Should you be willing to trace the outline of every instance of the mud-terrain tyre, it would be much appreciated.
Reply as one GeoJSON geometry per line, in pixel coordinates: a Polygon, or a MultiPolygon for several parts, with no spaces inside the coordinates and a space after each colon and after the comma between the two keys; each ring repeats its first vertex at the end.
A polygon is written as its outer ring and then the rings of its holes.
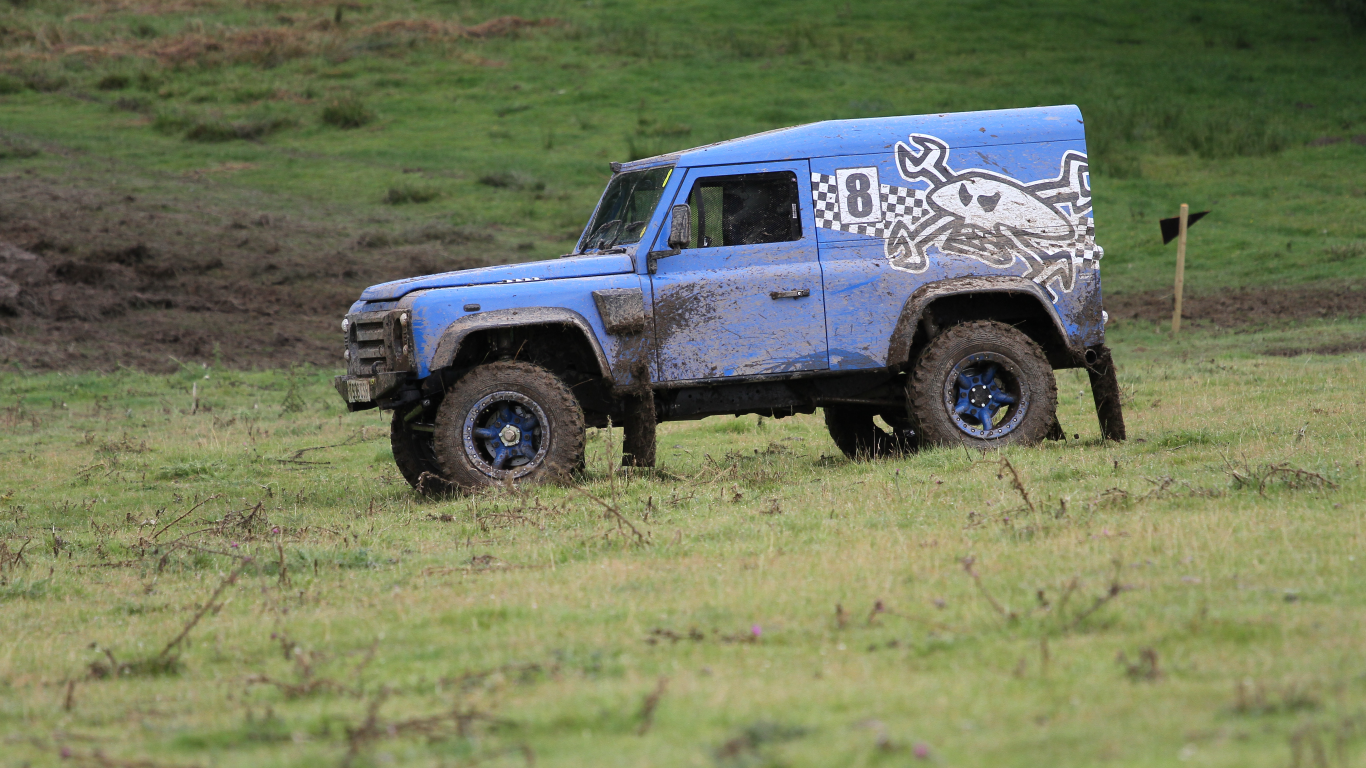
{"type": "Polygon", "coordinates": [[[413,488],[421,493],[435,495],[445,494],[453,490],[451,486],[442,476],[442,470],[436,455],[433,433],[412,428],[413,422],[405,421],[408,411],[400,409],[394,412],[391,424],[391,446],[394,459],[402,476],[413,488]]]}
{"type": "Polygon", "coordinates": [[[949,446],[965,445],[977,449],[994,449],[1010,445],[1034,445],[1046,438],[1055,420],[1057,396],[1053,371],[1040,347],[1020,330],[996,321],[976,321],[950,327],[934,338],[919,356],[907,387],[908,407],[922,440],[928,445],[949,446]]]}
{"type": "Polygon", "coordinates": [[[564,479],[583,463],[585,439],[584,417],[580,404],[562,380],[542,367],[527,362],[505,361],[478,366],[461,377],[447,392],[437,414],[434,437],[436,455],[445,479],[465,490],[472,491],[509,482],[534,483],[564,479]]]}
{"type": "Polygon", "coordinates": [[[831,438],[848,458],[858,460],[877,458],[911,453],[918,449],[919,442],[918,435],[906,424],[891,420],[887,420],[893,431],[885,431],[875,423],[874,418],[879,414],[874,408],[855,405],[835,405],[823,407],[825,422],[831,438]]]}

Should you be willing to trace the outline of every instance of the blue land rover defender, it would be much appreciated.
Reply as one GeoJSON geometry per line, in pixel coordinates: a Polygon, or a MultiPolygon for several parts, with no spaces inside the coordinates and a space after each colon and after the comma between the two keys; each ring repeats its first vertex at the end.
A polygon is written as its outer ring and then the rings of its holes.
{"type": "Polygon", "coordinates": [[[622,424],[627,464],[653,466],[655,423],[720,414],[761,414],[775,418],[822,409],[833,441],[848,455],[872,457],[915,450],[922,445],[962,445],[982,449],[1059,437],[1054,368],[1087,368],[1103,436],[1124,439],[1116,375],[1106,346],[1083,119],[1075,105],[1027,109],[818,122],[612,166],[612,177],[573,253],[554,260],[458,271],[368,287],[344,319],[347,371],[335,384],[351,410],[391,409],[393,454],[404,477],[418,489],[464,488],[565,476],[583,465],[585,427],[622,424]]]}

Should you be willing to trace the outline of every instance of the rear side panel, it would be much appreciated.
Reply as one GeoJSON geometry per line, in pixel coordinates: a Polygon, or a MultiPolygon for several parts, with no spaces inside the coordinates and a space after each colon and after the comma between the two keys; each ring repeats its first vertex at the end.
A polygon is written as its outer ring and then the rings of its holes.
{"type": "Polygon", "coordinates": [[[882,151],[811,159],[811,186],[824,276],[831,366],[832,370],[877,367],[901,361],[886,361],[887,342],[906,297],[922,285],[952,278],[993,275],[1024,277],[1044,288],[1074,350],[1102,343],[1098,263],[1102,251],[1095,245],[1085,141],[1080,136],[1080,115],[1075,120],[1077,139],[984,145],[979,135],[998,143],[1001,133],[1021,138],[1030,132],[1016,123],[1032,120],[1029,109],[1016,112],[991,113],[1001,125],[986,122],[976,130],[941,136],[919,133],[909,121],[904,136],[888,138],[882,151]]]}

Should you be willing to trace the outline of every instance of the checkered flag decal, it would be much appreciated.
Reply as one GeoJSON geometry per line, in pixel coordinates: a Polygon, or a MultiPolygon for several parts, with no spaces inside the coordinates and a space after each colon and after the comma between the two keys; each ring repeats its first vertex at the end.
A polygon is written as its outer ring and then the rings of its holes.
{"type": "Polygon", "coordinates": [[[1096,245],[1094,237],[1094,221],[1093,217],[1086,217],[1085,222],[1084,232],[1079,242],[1075,241],[1069,245],[1073,253],[1079,257],[1081,262],[1079,266],[1082,269],[1098,269],[1100,259],[1103,254],[1102,250],[1096,245]]]}
{"type": "Polygon", "coordinates": [[[911,222],[925,215],[924,191],[910,188],[898,187],[880,184],[883,212],[883,219],[878,222],[844,224],[841,220],[838,199],[838,189],[835,176],[812,172],[812,193],[817,227],[847,232],[882,239],[887,238],[887,231],[893,222],[902,217],[911,222]]]}
{"type": "Polygon", "coordinates": [[[917,220],[926,214],[925,191],[909,188],[881,185],[881,190],[883,202],[884,218],[894,220],[900,218],[905,218],[912,221],[917,220]]]}
{"type": "Polygon", "coordinates": [[[839,229],[839,220],[838,191],[834,176],[816,173],[812,173],[812,186],[813,202],[817,227],[829,229],[839,229]]]}

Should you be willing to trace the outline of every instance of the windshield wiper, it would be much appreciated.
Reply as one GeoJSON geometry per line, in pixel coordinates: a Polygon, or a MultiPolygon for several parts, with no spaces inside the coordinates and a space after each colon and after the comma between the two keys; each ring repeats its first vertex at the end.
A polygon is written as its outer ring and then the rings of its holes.
{"type": "MultiPolygon", "coordinates": [[[[607,249],[613,249],[617,242],[632,229],[639,225],[642,231],[647,222],[642,221],[636,221],[628,224],[624,223],[619,224],[611,240],[604,244],[607,249]]],[[[625,247],[619,247],[619,249],[610,250],[605,252],[625,252],[625,247]]]]}
{"type": "Polygon", "coordinates": [[[606,255],[622,253],[626,253],[629,249],[623,245],[610,248],[588,248],[562,255],[560,258],[565,258],[592,255],[606,255]]]}

